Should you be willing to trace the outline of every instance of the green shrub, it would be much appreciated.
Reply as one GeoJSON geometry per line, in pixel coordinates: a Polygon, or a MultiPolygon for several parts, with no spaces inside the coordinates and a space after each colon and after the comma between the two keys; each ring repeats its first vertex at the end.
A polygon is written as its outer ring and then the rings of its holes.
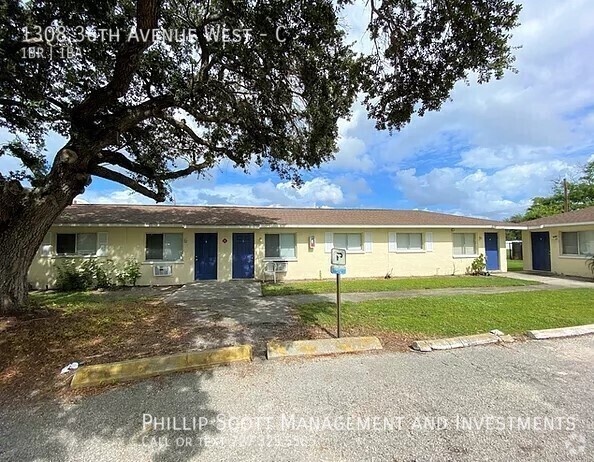
{"type": "Polygon", "coordinates": [[[589,257],[587,261],[587,264],[590,270],[593,274],[594,277],[594,255],[593,255],[589,257]]]}
{"type": "Polygon", "coordinates": [[[87,259],[81,263],[80,270],[86,278],[91,280],[90,287],[101,288],[110,288],[113,284],[112,280],[113,266],[113,262],[110,260],[87,259]]]}
{"type": "Polygon", "coordinates": [[[103,261],[92,259],[86,259],[81,262],[71,259],[63,260],[57,268],[58,274],[56,285],[56,289],[60,291],[81,291],[93,288],[108,288],[112,286],[113,263],[109,260],[103,261]]]}
{"type": "Polygon", "coordinates": [[[92,285],[92,278],[90,278],[87,269],[81,271],[74,260],[64,260],[57,267],[57,272],[56,289],[60,291],[80,291],[89,289],[92,285]]]}
{"type": "Polygon", "coordinates": [[[127,258],[124,262],[122,268],[116,269],[115,276],[117,281],[119,285],[129,285],[136,286],[137,280],[141,277],[140,264],[136,259],[132,258],[127,258]]]}
{"type": "Polygon", "coordinates": [[[97,288],[108,288],[114,286],[113,279],[113,261],[107,260],[95,266],[95,279],[97,288]]]}
{"type": "Polygon", "coordinates": [[[470,266],[466,270],[467,274],[472,275],[486,275],[486,261],[484,255],[480,254],[477,258],[475,258],[470,266]]]}
{"type": "Polygon", "coordinates": [[[80,264],[77,269],[78,269],[79,274],[83,281],[84,287],[87,289],[94,287],[94,279],[95,269],[96,265],[94,259],[84,259],[80,264]]]}

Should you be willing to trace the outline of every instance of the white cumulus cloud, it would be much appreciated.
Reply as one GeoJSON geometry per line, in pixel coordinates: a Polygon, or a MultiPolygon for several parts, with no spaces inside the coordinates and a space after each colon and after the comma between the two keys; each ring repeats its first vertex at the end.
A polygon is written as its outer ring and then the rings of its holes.
{"type": "Polygon", "coordinates": [[[523,211],[530,203],[530,197],[547,194],[557,179],[576,174],[576,166],[559,160],[538,162],[509,166],[490,174],[480,169],[474,170],[457,167],[436,168],[424,174],[418,174],[414,168],[400,171],[395,176],[396,186],[408,200],[424,208],[444,210],[452,212],[459,211],[472,215],[504,218],[523,211]]]}
{"type": "MultiPolygon", "coordinates": [[[[180,186],[173,186],[173,199],[176,204],[219,205],[285,206],[334,206],[341,205],[345,199],[342,187],[323,177],[316,177],[303,183],[300,188],[295,187],[289,182],[280,182],[275,184],[271,180],[250,184],[226,183],[220,184],[196,181],[192,184],[186,181],[180,186]]],[[[137,204],[149,204],[155,202],[136,193],[123,189],[119,189],[111,191],[89,191],[80,196],[78,200],[90,203],[137,204]]]]}

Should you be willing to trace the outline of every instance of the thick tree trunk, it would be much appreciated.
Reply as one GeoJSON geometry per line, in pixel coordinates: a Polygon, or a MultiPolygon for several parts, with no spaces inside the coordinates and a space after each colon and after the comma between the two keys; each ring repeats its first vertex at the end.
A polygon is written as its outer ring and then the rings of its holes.
{"type": "Polygon", "coordinates": [[[61,150],[44,186],[30,190],[22,188],[18,182],[0,182],[0,314],[25,311],[28,307],[28,271],[46,234],[58,216],[90,182],[90,175],[73,169],[73,165],[80,157],[74,150],[61,150]]]}
{"type": "Polygon", "coordinates": [[[8,223],[0,229],[0,313],[16,312],[26,310],[28,306],[28,286],[27,277],[29,268],[45,236],[55,219],[68,203],[63,201],[61,203],[55,199],[42,201],[32,205],[30,202],[17,213],[11,217],[8,223]]]}
{"type": "Polygon", "coordinates": [[[25,244],[24,240],[16,244],[21,247],[15,252],[15,246],[11,245],[11,239],[2,235],[0,239],[0,314],[8,313],[25,309],[27,305],[28,295],[27,273],[32,260],[28,260],[26,249],[22,248],[25,244]]]}

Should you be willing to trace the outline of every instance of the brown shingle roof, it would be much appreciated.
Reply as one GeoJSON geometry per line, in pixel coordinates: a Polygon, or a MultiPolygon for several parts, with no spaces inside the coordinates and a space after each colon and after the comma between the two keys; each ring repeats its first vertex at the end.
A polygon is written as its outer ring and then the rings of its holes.
{"type": "Polygon", "coordinates": [[[525,225],[531,227],[544,225],[544,226],[568,224],[589,223],[594,223],[594,206],[582,209],[533,220],[520,223],[521,225],[525,225]]]}
{"type": "Polygon", "coordinates": [[[149,224],[156,225],[249,226],[333,226],[418,226],[444,227],[471,226],[481,227],[506,226],[503,222],[423,211],[409,210],[363,209],[280,208],[262,207],[177,206],[111,205],[80,204],[68,207],[55,222],[60,225],[145,225],[149,224]]]}

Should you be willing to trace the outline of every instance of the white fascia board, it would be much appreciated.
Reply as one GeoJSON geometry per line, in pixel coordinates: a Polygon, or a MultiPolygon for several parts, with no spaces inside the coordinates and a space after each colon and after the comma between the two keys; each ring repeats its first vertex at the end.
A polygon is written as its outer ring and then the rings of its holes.
{"type": "Polygon", "coordinates": [[[518,225],[513,225],[509,226],[495,226],[495,229],[514,230],[525,230],[530,229],[526,226],[518,225]]]}
{"type": "Polygon", "coordinates": [[[529,226],[526,228],[530,230],[534,229],[538,229],[553,228],[562,227],[583,226],[587,226],[594,225],[594,221],[589,221],[591,222],[570,223],[556,224],[545,224],[533,226],[529,226]]]}

